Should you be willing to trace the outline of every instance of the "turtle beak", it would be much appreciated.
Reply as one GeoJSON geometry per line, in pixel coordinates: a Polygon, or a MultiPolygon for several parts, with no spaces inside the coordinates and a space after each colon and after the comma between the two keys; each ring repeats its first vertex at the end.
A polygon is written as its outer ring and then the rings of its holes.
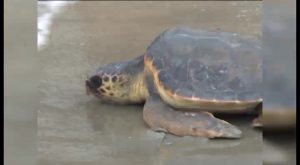
{"type": "Polygon", "coordinates": [[[92,76],[92,77],[87,79],[85,82],[86,94],[89,95],[93,94],[94,95],[97,97],[101,96],[100,95],[100,92],[98,90],[99,87],[101,86],[102,82],[100,78],[101,77],[96,76],[92,76]]]}

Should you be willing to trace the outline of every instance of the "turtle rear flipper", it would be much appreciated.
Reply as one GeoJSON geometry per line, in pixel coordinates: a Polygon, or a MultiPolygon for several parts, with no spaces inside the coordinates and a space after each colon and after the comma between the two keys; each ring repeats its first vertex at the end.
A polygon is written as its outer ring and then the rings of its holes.
{"type": "Polygon", "coordinates": [[[150,96],[147,100],[144,107],[143,114],[144,121],[155,131],[162,131],[174,134],[178,136],[198,136],[212,138],[220,137],[227,138],[241,138],[241,131],[235,126],[223,120],[214,117],[211,113],[207,112],[196,112],[178,111],[169,106],[161,100],[159,96],[150,96]]]}

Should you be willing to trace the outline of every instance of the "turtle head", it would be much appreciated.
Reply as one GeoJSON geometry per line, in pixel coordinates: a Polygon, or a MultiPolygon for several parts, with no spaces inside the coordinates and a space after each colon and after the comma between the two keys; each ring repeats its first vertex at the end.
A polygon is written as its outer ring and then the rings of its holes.
{"type": "Polygon", "coordinates": [[[87,78],[86,83],[87,94],[92,94],[102,100],[112,102],[119,102],[125,100],[128,94],[130,87],[129,83],[130,85],[131,75],[129,74],[124,72],[124,67],[125,66],[120,63],[115,63],[107,65],[106,65],[100,68],[93,74],[89,77],[87,78]]]}
{"type": "Polygon", "coordinates": [[[129,61],[122,62],[109,64],[104,66],[97,69],[95,73],[88,77],[85,83],[87,94],[92,94],[101,100],[106,102],[119,103],[141,102],[143,98],[145,88],[144,83],[142,78],[143,72],[143,62],[140,58],[136,58],[136,59],[129,61]]]}

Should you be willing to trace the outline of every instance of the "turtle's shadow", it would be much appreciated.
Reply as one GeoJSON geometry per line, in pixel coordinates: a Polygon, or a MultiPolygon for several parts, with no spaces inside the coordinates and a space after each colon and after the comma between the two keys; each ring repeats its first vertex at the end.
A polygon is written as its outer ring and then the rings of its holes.
{"type": "Polygon", "coordinates": [[[242,125],[240,124],[244,125],[248,124],[251,125],[252,121],[258,116],[254,114],[214,114],[214,116],[221,119],[229,122],[233,124],[242,125]]]}

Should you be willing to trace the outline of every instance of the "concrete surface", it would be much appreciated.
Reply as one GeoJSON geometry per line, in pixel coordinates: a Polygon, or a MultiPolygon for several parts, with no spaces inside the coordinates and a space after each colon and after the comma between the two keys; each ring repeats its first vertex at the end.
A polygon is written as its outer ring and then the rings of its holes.
{"type": "Polygon", "coordinates": [[[101,164],[108,165],[124,164],[137,165],[167,165],[184,164],[189,165],[196,164],[207,165],[214,164],[231,165],[235,164],[252,165],[262,164],[261,156],[263,143],[261,132],[250,127],[251,117],[241,116],[227,117],[229,121],[237,125],[242,129],[244,136],[241,140],[230,140],[222,139],[210,140],[203,138],[197,138],[187,137],[181,138],[162,133],[156,133],[148,129],[142,119],[142,106],[122,106],[103,104],[96,99],[85,95],[84,81],[89,73],[103,64],[124,60],[140,55],[157,34],[169,27],[182,25],[209,30],[218,30],[261,36],[261,2],[174,2],[104,2],[88,1],[90,2],[79,2],[66,7],[64,11],[55,18],[51,28],[51,32],[47,46],[39,52],[41,59],[42,71],[41,84],[39,89],[41,93],[41,106],[38,112],[38,153],[39,163],[43,165],[97,165],[101,164]]]}

